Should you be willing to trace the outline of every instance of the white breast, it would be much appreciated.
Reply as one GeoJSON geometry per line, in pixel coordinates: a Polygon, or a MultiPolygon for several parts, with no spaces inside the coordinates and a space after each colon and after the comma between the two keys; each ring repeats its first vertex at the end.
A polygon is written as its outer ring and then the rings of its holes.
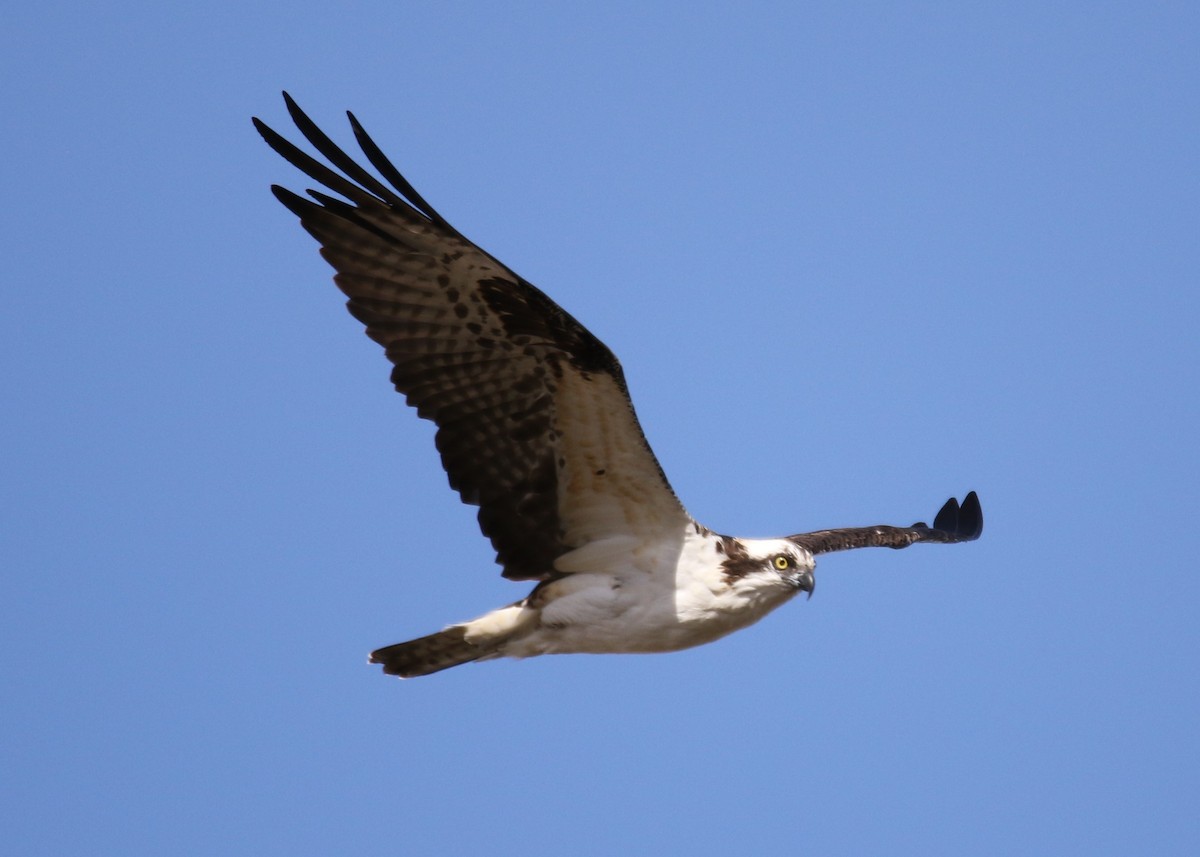
{"type": "Polygon", "coordinates": [[[541,625],[533,632],[506,645],[502,655],[521,657],[553,653],[607,653],[666,652],[703,644],[747,626],[796,595],[797,589],[769,575],[730,581],[725,577],[718,537],[698,532],[690,525],[678,539],[647,545],[624,543],[619,551],[614,543],[590,552],[585,550],[564,565],[590,569],[574,573],[542,589],[541,625]]]}

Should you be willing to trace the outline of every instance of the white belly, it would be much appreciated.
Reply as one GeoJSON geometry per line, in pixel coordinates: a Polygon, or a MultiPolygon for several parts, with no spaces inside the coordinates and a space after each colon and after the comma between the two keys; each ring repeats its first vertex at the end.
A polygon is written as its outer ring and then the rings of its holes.
{"type": "Polygon", "coordinates": [[[799,590],[778,580],[728,582],[709,541],[697,539],[683,544],[669,559],[672,569],[648,573],[637,567],[615,572],[574,573],[544,588],[540,621],[529,633],[510,640],[498,654],[502,656],[521,657],[557,653],[636,653],[667,652],[705,644],[753,623],[793,597],[799,590]]]}

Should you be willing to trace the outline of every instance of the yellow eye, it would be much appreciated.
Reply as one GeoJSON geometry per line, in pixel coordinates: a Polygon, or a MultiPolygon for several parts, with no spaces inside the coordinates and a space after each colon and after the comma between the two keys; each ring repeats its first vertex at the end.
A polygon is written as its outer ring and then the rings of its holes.
{"type": "Polygon", "coordinates": [[[782,571],[786,570],[791,567],[791,559],[785,555],[776,555],[773,560],[773,564],[776,569],[782,571]]]}

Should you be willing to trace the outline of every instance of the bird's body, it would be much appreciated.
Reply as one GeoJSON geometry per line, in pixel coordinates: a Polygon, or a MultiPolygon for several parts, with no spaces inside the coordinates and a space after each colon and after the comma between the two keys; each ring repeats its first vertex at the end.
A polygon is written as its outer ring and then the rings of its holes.
{"type": "Polygon", "coordinates": [[[693,520],[673,493],[638,424],[619,363],[603,344],[544,294],[463,237],[421,198],[350,116],[360,146],[391,188],[353,161],[287,99],[289,111],[303,134],[344,176],[302,152],[256,119],[256,125],[270,146],[348,202],[311,190],[312,201],[275,186],[276,195],[318,240],[352,311],[395,364],[391,380],[420,414],[438,424],[437,445],[450,480],[465,502],[480,506],[479,526],[491,539],[506,578],[538,581],[526,599],[425,637],[376,650],[370,658],[392,674],[415,677],[473,660],[569,653],[666,652],[704,644],[749,625],[802,591],[812,592],[816,554],[866,546],[904,547],[917,541],[956,542],[978,538],[983,521],[976,495],[946,502],[932,525],[839,528],[772,539],[741,539],[717,534],[693,520]]]}
{"type": "Polygon", "coordinates": [[[764,559],[761,569],[751,574],[730,574],[722,548],[723,538],[691,526],[678,539],[626,546],[625,550],[593,563],[594,569],[575,571],[543,585],[528,599],[539,614],[538,630],[513,642],[507,654],[659,652],[674,651],[707,643],[753,623],[809,586],[815,562],[807,551],[777,539],[741,543],[764,559]],[[781,573],[764,560],[775,555],[790,557],[789,567],[781,573]]]}
{"type": "Polygon", "coordinates": [[[521,601],[429,637],[380,649],[372,657],[385,665],[412,657],[428,662],[432,653],[459,662],[497,657],[528,657],[546,654],[601,653],[651,653],[675,651],[708,643],[753,623],[800,592],[812,590],[815,563],[810,552],[785,539],[733,540],[690,523],[674,537],[645,542],[627,538],[592,543],[585,549],[567,555],[558,572],[521,601]]]}

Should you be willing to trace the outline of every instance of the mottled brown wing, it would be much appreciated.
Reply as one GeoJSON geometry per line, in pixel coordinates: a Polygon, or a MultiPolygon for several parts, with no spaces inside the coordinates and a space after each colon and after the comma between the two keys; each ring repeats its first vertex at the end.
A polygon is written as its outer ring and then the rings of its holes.
{"type": "Polygon", "coordinates": [[[909,527],[898,527],[886,525],[867,527],[831,529],[789,536],[790,540],[816,554],[866,547],[888,547],[899,549],[918,542],[951,543],[975,540],[982,534],[983,518],[977,494],[972,491],[966,495],[961,506],[955,498],[949,499],[938,512],[932,527],[919,522],[909,527]]]}
{"type": "Polygon", "coordinates": [[[547,296],[459,234],[412,188],[350,115],[357,143],[391,188],[353,160],[316,127],[285,93],[289,113],[304,136],[342,175],[303,152],[255,118],[254,123],[269,145],[299,169],[345,199],[309,189],[310,200],[276,186],[273,191],[320,243],[323,257],[336,269],[335,282],[348,297],[348,309],[393,362],[392,382],[421,416],[437,423],[436,443],[451,484],[466,503],[478,505],[481,530],[491,539],[506,578],[544,579],[558,556],[594,540],[634,534],[688,520],[643,436],[626,389],[620,365],[609,349],[547,296]]]}

